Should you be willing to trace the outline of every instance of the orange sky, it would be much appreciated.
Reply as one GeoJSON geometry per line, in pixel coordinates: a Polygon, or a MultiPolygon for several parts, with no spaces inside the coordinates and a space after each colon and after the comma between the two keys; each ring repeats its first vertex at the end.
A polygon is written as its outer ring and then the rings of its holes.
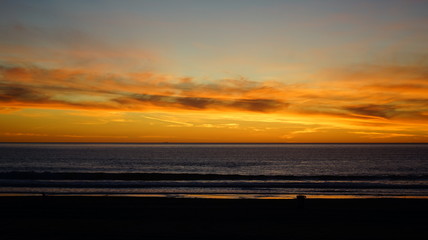
{"type": "Polygon", "coordinates": [[[208,3],[174,6],[142,1],[141,5],[133,2],[119,6],[112,2],[87,8],[71,3],[56,4],[45,2],[38,4],[6,0],[5,8],[0,9],[0,29],[4,34],[0,38],[0,142],[7,142],[428,142],[428,33],[428,18],[424,12],[428,6],[427,1],[347,1],[343,2],[320,4],[315,1],[281,4],[276,1],[268,1],[263,5],[253,2],[231,1],[231,5],[208,3]]]}

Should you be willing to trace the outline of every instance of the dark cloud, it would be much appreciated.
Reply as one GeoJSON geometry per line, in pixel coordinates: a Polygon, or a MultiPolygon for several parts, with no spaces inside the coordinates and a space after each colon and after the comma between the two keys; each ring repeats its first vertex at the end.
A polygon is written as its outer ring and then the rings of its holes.
{"type": "Polygon", "coordinates": [[[263,112],[267,112],[276,111],[285,108],[289,106],[289,105],[290,104],[279,101],[270,99],[239,99],[235,101],[230,105],[236,108],[249,110],[250,111],[263,112]]]}
{"type": "Polygon", "coordinates": [[[50,98],[49,97],[42,93],[41,93],[34,89],[23,86],[16,86],[8,84],[0,83],[0,102],[14,102],[12,101],[19,102],[42,102],[46,101],[50,98]]]}
{"type": "Polygon", "coordinates": [[[346,110],[356,114],[364,115],[369,116],[386,118],[390,118],[396,115],[398,113],[397,112],[394,106],[386,105],[382,105],[369,104],[365,105],[360,105],[348,106],[344,108],[346,110]]]}
{"type": "MultiPolygon", "coordinates": [[[[83,101],[79,101],[77,97],[75,99],[71,98],[67,99],[68,98],[61,99],[61,94],[58,93],[72,95],[79,94],[84,91],[63,88],[54,86],[50,87],[37,87],[33,86],[17,85],[9,83],[0,83],[0,103],[11,106],[23,106],[21,105],[31,106],[56,107],[86,109],[117,109],[117,107],[107,102],[83,101]]],[[[92,92],[92,94],[97,94],[96,92],[92,92]]],[[[91,91],[86,93],[91,94],[91,91]]]]}
{"type": "Polygon", "coordinates": [[[279,111],[288,107],[289,104],[277,100],[267,99],[222,99],[216,98],[194,97],[165,96],[161,95],[136,94],[128,97],[123,97],[113,100],[119,103],[125,105],[129,104],[133,100],[137,100],[141,102],[148,103],[156,106],[171,107],[196,110],[215,109],[232,109],[259,112],[268,112],[279,111]]]}
{"type": "Polygon", "coordinates": [[[176,100],[180,105],[196,109],[205,109],[211,105],[221,103],[221,101],[214,99],[209,98],[193,97],[178,97],[180,98],[176,98],[176,100]]]}

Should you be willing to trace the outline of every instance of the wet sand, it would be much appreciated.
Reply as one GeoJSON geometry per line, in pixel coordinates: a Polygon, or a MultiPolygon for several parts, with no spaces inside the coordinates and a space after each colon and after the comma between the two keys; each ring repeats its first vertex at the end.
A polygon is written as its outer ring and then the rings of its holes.
{"type": "Polygon", "coordinates": [[[124,197],[79,197],[75,196],[63,197],[58,196],[36,197],[10,197],[2,196],[0,200],[0,239],[238,239],[396,239],[426,238],[428,234],[428,199],[306,199],[301,207],[295,199],[282,200],[270,199],[197,199],[124,197]]]}

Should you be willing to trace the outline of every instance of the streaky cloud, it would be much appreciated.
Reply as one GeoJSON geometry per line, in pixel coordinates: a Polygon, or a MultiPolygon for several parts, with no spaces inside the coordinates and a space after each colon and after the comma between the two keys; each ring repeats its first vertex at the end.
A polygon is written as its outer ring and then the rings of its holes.
{"type": "Polygon", "coordinates": [[[201,110],[215,110],[248,111],[265,113],[279,111],[283,111],[290,104],[277,99],[246,97],[247,93],[259,88],[254,82],[244,81],[221,81],[222,83],[229,82],[228,86],[221,86],[197,84],[189,82],[192,90],[183,91],[183,84],[180,79],[177,84],[163,80],[157,81],[137,79],[128,79],[121,84],[122,77],[107,75],[95,75],[89,72],[41,69],[34,67],[0,66],[1,75],[0,82],[0,101],[12,105],[20,106],[24,105],[33,106],[48,106],[90,109],[96,108],[105,109],[147,111],[154,107],[160,107],[166,109],[201,110]],[[214,90],[222,89],[220,96],[214,96],[214,90]],[[89,101],[97,95],[101,101],[89,101]],[[148,93],[141,93],[144,89],[148,93]],[[115,88],[118,84],[122,87],[115,88]],[[166,93],[177,93],[168,95],[166,93]]]}
{"type": "Polygon", "coordinates": [[[337,71],[336,77],[321,81],[295,84],[287,84],[277,81],[254,81],[241,77],[234,79],[221,79],[209,82],[199,82],[191,77],[178,77],[151,72],[114,74],[94,72],[89,69],[49,69],[30,65],[16,64],[12,63],[0,64],[0,100],[6,108],[40,107],[45,108],[82,109],[93,109],[123,111],[203,111],[234,112],[247,111],[257,113],[269,113],[298,115],[308,119],[315,119],[320,116],[336,119],[352,119],[362,121],[391,121],[424,121],[428,115],[428,95],[426,89],[428,82],[425,68],[419,65],[404,67],[381,66],[351,71],[337,71]]]}
{"type": "MultiPolygon", "coordinates": [[[[276,100],[268,99],[224,99],[218,98],[196,97],[186,97],[168,96],[156,95],[140,94],[136,94],[130,97],[142,102],[153,104],[159,106],[174,106],[178,108],[191,109],[195,110],[214,109],[229,109],[244,110],[258,112],[268,112],[279,111],[285,109],[289,104],[276,100]]],[[[127,101],[123,99],[117,99],[115,100],[120,103],[124,103],[127,101]]]]}
{"type": "Polygon", "coordinates": [[[387,105],[382,105],[369,104],[365,105],[358,105],[348,106],[344,108],[344,109],[353,113],[360,114],[366,116],[371,116],[385,118],[390,118],[397,114],[396,110],[393,106],[387,105]]]}

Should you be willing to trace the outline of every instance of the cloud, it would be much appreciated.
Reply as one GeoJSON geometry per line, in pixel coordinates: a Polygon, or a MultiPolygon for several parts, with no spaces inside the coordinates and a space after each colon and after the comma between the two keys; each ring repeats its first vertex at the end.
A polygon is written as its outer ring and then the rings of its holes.
{"type": "Polygon", "coordinates": [[[397,133],[379,132],[352,132],[352,133],[360,135],[362,135],[366,138],[375,138],[373,139],[380,138],[386,138],[403,137],[414,137],[418,135],[402,133],[397,133]]]}
{"type": "Polygon", "coordinates": [[[246,93],[250,93],[259,87],[255,82],[236,80],[238,81],[226,80],[220,81],[227,84],[197,84],[189,80],[184,81],[179,78],[175,80],[163,76],[152,74],[138,75],[138,79],[129,76],[109,75],[100,75],[89,72],[66,70],[52,70],[37,68],[33,66],[27,67],[15,67],[0,66],[0,101],[6,103],[19,106],[25,105],[47,107],[51,106],[56,107],[61,106],[65,108],[80,109],[93,108],[121,110],[149,110],[152,106],[164,108],[192,110],[238,110],[258,112],[265,112],[280,111],[289,105],[281,100],[258,98],[245,98],[246,93]],[[221,93],[215,96],[216,91],[221,93]]]}
{"type": "Polygon", "coordinates": [[[144,116],[144,118],[145,118],[158,121],[165,122],[171,124],[173,124],[173,126],[183,126],[190,127],[195,126],[191,123],[186,122],[175,120],[176,119],[171,119],[167,117],[158,117],[144,116]]]}
{"type": "Polygon", "coordinates": [[[292,139],[296,137],[296,135],[302,134],[315,133],[323,131],[327,130],[326,129],[322,127],[311,127],[309,128],[303,128],[300,130],[292,131],[284,135],[280,136],[280,138],[285,139],[292,139]]]}
{"type": "Polygon", "coordinates": [[[0,107],[0,114],[6,114],[14,112],[21,110],[21,108],[11,107],[0,107]]]}
{"type": "Polygon", "coordinates": [[[14,132],[7,132],[3,133],[3,135],[8,136],[20,136],[18,137],[25,136],[35,137],[44,136],[49,136],[46,134],[34,133],[30,133],[14,132]]]}
{"type": "Polygon", "coordinates": [[[36,90],[22,86],[10,84],[6,84],[0,83],[0,102],[12,102],[16,101],[23,102],[43,102],[47,101],[49,97],[41,93],[36,90]]]}
{"type": "Polygon", "coordinates": [[[428,75],[424,65],[406,66],[370,66],[336,70],[327,74],[318,74],[319,80],[306,83],[287,84],[279,81],[252,81],[243,77],[220,79],[216,81],[200,81],[191,77],[180,77],[152,72],[130,73],[101,73],[86,69],[50,69],[29,65],[8,63],[0,65],[0,101],[7,109],[31,107],[87,110],[96,109],[108,111],[186,111],[201,112],[206,111],[229,112],[246,112],[270,114],[274,113],[285,116],[293,116],[307,123],[329,118],[328,122],[341,121],[345,124],[364,126],[382,126],[393,122],[397,124],[420,123],[428,119],[428,75]]]}
{"type": "Polygon", "coordinates": [[[56,135],[56,137],[74,138],[111,138],[116,139],[114,138],[121,139],[125,139],[129,137],[130,136],[125,136],[107,135],[71,135],[68,134],[64,135],[56,135]]]}
{"type": "Polygon", "coordinates": [[[180,108],[181,109],[197,110],[218,109],[223,109],[221,110],[230,109],[258,112],[269,112],[282,110],[289,105],[280,101],[269,99],[225,99],[217,98],[195,97],[183,97],[159,95],[136,94],[129,97],[124,97],[114,100],[121,104],[127,105],[130,99],[145,103],[148,103],[156,106],[180,108]]]}
{"type": "Polygon", "coordinates": [[[19,21],[14,21],[8,24],[0,24],[0,31],[3,35],[0,39],[0,59],[4,61],[12,61],[24,63],[31,63],[36,62],[43,65],[61,67],[66,66],[70,68],[89,68],[95,71],[104,71],[107,69],[111,71],[127,69],[128,70],[138,66],[148,68],[152,67],[152,63],[160,61],[160,57],[146,49],[141,49],[137,46],[120,45],[105,38],[101,38],[95,34],[87,32],[81,29],[66,27],[59,28],[53,27],[39,26],[28,23],[23,23],[19,21]]]}
{"type": "Polygon", "coordinates": [[[344,109],[359,115],[368,116],[374,117],[389,118],[395,115],[396,115],[396,111],[394,107],[393,106],[385,105],[381,105],[370,104],[366,105],[358,105],[348,106],[344,108],[344,109]]]}

